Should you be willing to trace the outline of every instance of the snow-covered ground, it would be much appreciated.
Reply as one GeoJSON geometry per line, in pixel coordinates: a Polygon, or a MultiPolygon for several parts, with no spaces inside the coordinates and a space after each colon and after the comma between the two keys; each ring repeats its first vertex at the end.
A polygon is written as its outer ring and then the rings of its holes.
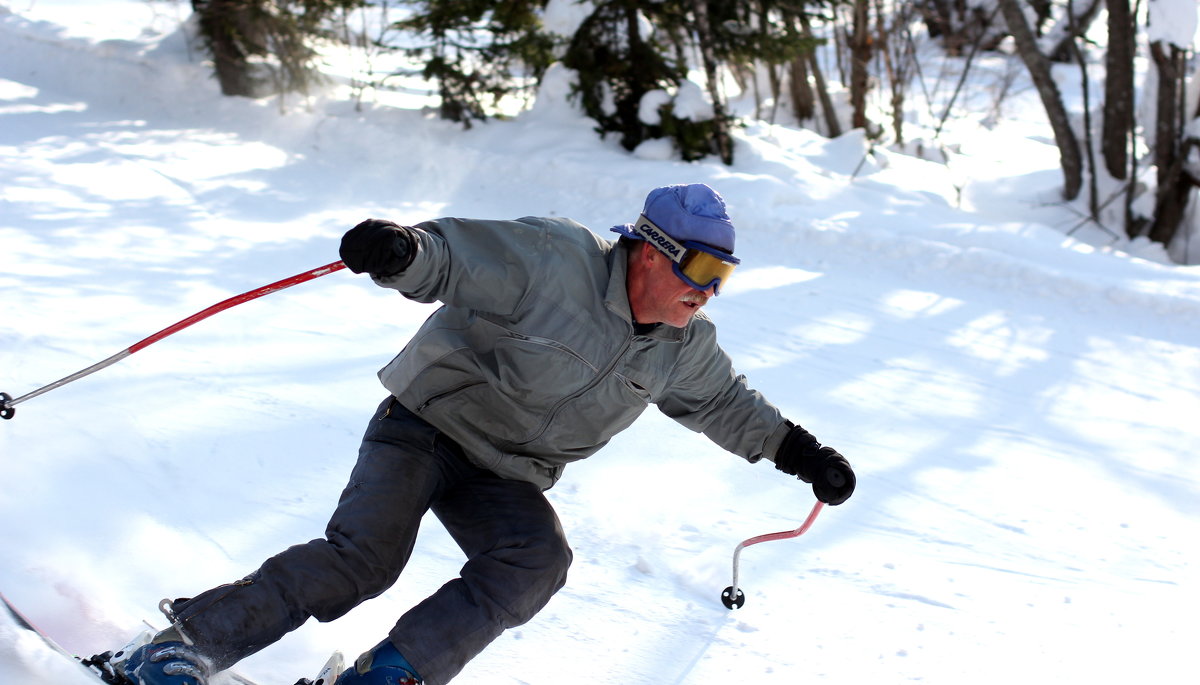
{"type": "MultiPolygon", "coordinates": [[[[649,188],[673,182],[708,182],[726,197],[739,231],[740,272],[708,308],[738,369],[791,417],[843,452],[857,468],[859,488],[847,505],[826,509],[805,537],[751,547],[741,556],[746,608],[730,613],[719,602],[735,545],[745,537],[797,527],[813,503],[810,489],[763,464],[752,467],[652,411],[550,491],[577,554],[569,584],[534,621],[503,636],[455,681],[484,684],[637,683],[1185,683],[1195,679],[1200,559],[1200,268],[1165,265],[1158,250],[1069,229],[1074,213],[1057,202],[1057,158],[1034,92],[1019,79],[998,125],[959,124],[943,136],[960,148],[950,167],[868,146],[857,132],[830,141],[804,131],[756,123],[738,132],[736,165],[638,159],[592,134],[590,121],[547,96],[532,112],[465,131],[414,108],[354,105],[343,96],[285,103],[222,98],[203,63],[178,32],[188,4],[131,0],[0,0],[0,389],[16,396],[85,367],[225,297],[334,261],[341,232],[369,215],[409,222],[440,216],[568,215],[601,232],[635,217],[649,188]]],[[[148,621],[161,625],[156,603],[241,577],[282,547],[319,536],[353,462],[362,428],[384,392],[374,377],[431,310],[343,271],[224,312],[87,379],[24,403],[0,431],[0,590],[70,649],[87,655],[117,647],[148,621]]],[[[311,676],[334,648],[352,655],[374,644],[401,612],[458,572],[462,555],[431,518],[412,563],[393,590],[330,625],[311,623],[238,667],[265,685],[311,676]]],[[[0,684],[90,683],[0,615],[0,684]]],[[[566,91],[561,73],[547,83],[547,94],[566,91]]],[[[979,120],[991,99],[980,85],[979,120]]]]}

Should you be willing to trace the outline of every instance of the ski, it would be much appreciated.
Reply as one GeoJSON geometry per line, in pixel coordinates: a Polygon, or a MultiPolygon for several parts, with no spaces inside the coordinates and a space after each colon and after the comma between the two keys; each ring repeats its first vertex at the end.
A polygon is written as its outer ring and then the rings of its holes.
{"type": "Polygon", "coordinates": [[[119,680],[106,680],[105,676],[101,671],[83,663],[83,660],[79,658],[64,648],[38,628],[11,603],[6,596],[0,593],[0,600],[3,604],[7,612],[18,626],[35,634],[51,649],[76,664],[80,670],[107,683],[119,683],[119,680]]]}
{"type": "MultiPolygon", "coordinates": [[[[4,594],[0,592],[0,602],[19,628],[30,631],[55,652],[74,663],[81,671],[108,685],[136,685],[116,670],[114,660],[119,663],[126,654],[149,642],[154,635],[148,629],[118,652],[105,652],[86,659],[74,654],[65,648],[26,617],[4,594]]],[[[316,679],[301,678],[294,685],[332,685],[344,669],[344,658],[340,652],[334,652],[319,672],[316,679]]],[[[254,681],[231,671],[224,671],[214,676],[212,685],[259,685],[254,681]]]]}
{"type": "Polygon", "coordinates": [[[345,665],[343,656],[340,651],[335,651],[318,673],[317,678],[313,680],[305,679],[299,681],[294,685],[333,685],[343,670],[345,665]]]}

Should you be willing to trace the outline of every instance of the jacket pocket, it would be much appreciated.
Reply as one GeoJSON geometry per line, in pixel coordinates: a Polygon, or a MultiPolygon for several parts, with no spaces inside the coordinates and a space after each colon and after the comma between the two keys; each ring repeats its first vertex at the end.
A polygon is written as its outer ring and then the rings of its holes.
{"type": "Polygon", "coordinates": [[[652,403],[652,396],[650,390],[633,379],[618,373],[617,377],[621,382],[622,386],[633,395],[646,404],[652,403]]]}

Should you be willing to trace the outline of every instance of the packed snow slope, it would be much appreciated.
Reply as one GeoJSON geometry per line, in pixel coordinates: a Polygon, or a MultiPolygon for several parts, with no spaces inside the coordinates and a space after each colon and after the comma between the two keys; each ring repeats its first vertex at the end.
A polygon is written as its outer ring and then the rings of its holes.
{"type": "MultiPolygon", "coordinates": [[[[724,193],[738,229],[742,268],[708,309],[736,366],[789,416],[844,453],[857,468],[859,489],[846,505],[826,509],[804,537],[750,547],[741,557],[746,607],[731,613],[720,604],[736,543],[753,535],[795,528],[814,504],[809,488],[762,463],[750,466],[651,410],[600,454],[574,466],[551,492],[577,556],[568,585],[533,622],[505,634],[455,681],[493,685],[780,683],[1180,683],[1194,681],[1200,561],[1200,271],[1165,265],[1143,246],[1098,246],[1064,234],[1073,211],[1057,202],[1056,155],[1031,89],[1017,87],[1000,124],[948,132],[960,153],[950,168],[866,144],[860,132],[829,141],[806,131],[754,123],[737,132],[736,165],[638,158],[595,136],[590,123],[562,101],[567,75],[553,75],[534,111],[464,131],[417,108],[367,104],[361,112],[335,91],[308,103],[224,98],[178,27],[187,3],[0,1],[0,389],[16,397],[94,363],[219,300],[337,259],[338,237],[362,218],[571,216],[599,232],[635,218],[648,189],[668,183],[706,182],[724,193]]],[[[117,647],[148,622],[161,627],[155,604],[242,577],[272,553],[319,535],[350,469],[366,420],[384,392],[374,377],[431,310],[343,271],[231,309],[83,380],[21,404],[0,430],[0,590],[69,649],[88,655],[117,647]]],[[[462,555],[434,519],[429,519],[411,565],[393,589],[332,624],[311,623],[239,666],[265,685],[311,676],[334,648],[352,655],[373,645],[401,612],[457,573],[462,555]]],[[[0,615],[0,683],[42,685],[90,682],[0,615]]]]}

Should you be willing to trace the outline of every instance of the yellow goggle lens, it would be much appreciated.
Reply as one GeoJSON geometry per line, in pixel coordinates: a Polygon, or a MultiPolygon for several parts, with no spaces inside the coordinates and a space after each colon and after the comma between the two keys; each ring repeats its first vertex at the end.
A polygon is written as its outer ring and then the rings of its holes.
{"type": "Polygon", "coordinates": [[[678,272],[689,284],[704,290],[718,282],[718,287],[724,286],[736,267],[736,263],[731,262],[713,254],[695,249],[688,249],[676,267],[678,272]]]}

